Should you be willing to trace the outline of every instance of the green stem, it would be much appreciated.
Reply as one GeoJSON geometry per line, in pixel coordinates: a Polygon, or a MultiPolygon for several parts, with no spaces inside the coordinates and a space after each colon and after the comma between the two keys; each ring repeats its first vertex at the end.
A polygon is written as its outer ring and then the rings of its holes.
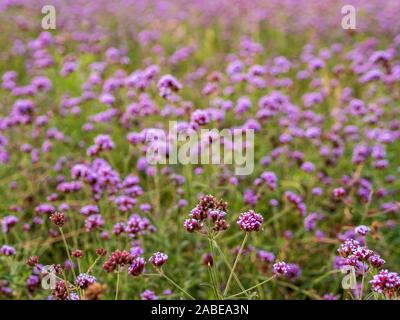
{"type": "MultiPolygon", "coordinates": [[[[213,242],[214,246],[217,248],[222,257],[224,261],[224,262],[230,271],[232,271],[232,268],[222,250],[219,246],[214,240],[213,242]]],[[[233,273],[233,278],[234,276],[235,280],[240,288],[241,290],[245,290],[244,286],[241,283],[239,279],[235,273],[233,273]]],[[[246,294],[248,297],[247,293],[246,294]]]]}
{"type": "Polygon", "coordinates": [[[213,282],[214,290],[216,294],[216,298],[220,299],[219,289],[218,285],[219,283],[216,270],[216,257],[214,253],[214,250],[212,240],[213,242],[212,238],[209,238],[209,244],[212,257],[213,261],[213,265],[211,266],[209,266],[210,272],[210,274],[212,277],[213,282]]]}
{"type": "Polygon", "coordinates": [[[227,299],[231,299],[232,298],[240,295],[256,288],[270,281],[276,277],[274,276],[271,277],[263,281],[258,284],[253,286],[238,293],[228,297],[227,299]]]}
{"type": "Polygon", "coordinates": [[[229,288],[232,277],[235,270],[240,257],[246,242],[248,237],[248,233],[246,233],[239,250],[234,263],[228,279],[223,295],[224,297],[228,292],[229,288]]]}
{"type": "MultiPolygon", "coordinates": [[[[359,300],[362,300],[363,294],[364,285],[365,273],[363,269],[362,275],[361,286],[361,287],[359,291],[359,300]]],[[[364,266],[362,267],[364,268],[364,266]]]]}
{"type": "Polygon", "coordinates": [[[220,300],[220,296],[218,292],[214,278],[212,273],[212,269],[209,264],[208,267],[207,267],[211,281],[214,291],[215,297],[220,300]]]}
{"type": "Polygon", "coordinates": [[[116,291],[115,296],[115,300],[118,300],[119,287],[120,277],[120,271],[118,267],[117,276],[116,291]]]}
{"type": "Polygon", "coordinates": [[[162,276],[177,288],[191,299],[194,300],[196,299],[185,290],[181,287],[174,281],[170,278],[161,270],[159,270],[161,276],[162,276]]]}
{"type": "Polygon", "coordinates": [[[62,237],[67,254],[70,264],[71,268],[74,278],[74,280],[76,280],[76,276],[73,265],[73,261],[70,254],[69,249],[65,236],[61,227],[59,229],[62,237]]]}
{"type": "Polygon", "coordinates": [[[88,269],[86,273],[89,274],[97,263],[98,261],[99,259],[100,261],[101,256],[98,256],[93,263],[88,269]]]}

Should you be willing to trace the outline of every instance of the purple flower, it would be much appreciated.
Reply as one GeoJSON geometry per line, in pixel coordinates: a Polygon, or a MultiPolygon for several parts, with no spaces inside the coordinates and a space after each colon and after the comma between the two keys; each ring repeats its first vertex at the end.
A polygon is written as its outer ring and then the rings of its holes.
{"type": "Polygon", "coordinates": [[[164,253],[160,252],[156,252],[150,257],[149,261],[154,267],[158,268],[165,264],[166,263],[168,259],[168,255],[167,255],[164,253]]]}
{"type": "Polygon", "coordinates": [[[98,281],[96,279],[94,276],[84,273],[82,273],[77,276],[75,281],[76,285],[83,289],[85,289],[90,285],[98,281]]]}
{"type": "Polygon", "coordinates": [[[266,171],[261,174],[261,178],[265,181],[268,187],[271,191],[276,190],[277,186],[277,178],[274,172],[266,171]]]}
{"type": "Polygon", "coordinates": [[[161,97],[168,100],[173,92],[176,92],[182,89],[182,85],[176,78],[171,75],[165,75],[160,78],[160,79],[157,84],[160,94],[161,97]]]}
{"type": "Polygon", "coordinates": [[[85,220],[85,228],[87,232],[89,232],[98,229],[102,229],[104,225],[104,221],[101,215],[99,214],[95,214],[90,216],[85,220]]]}
{"type": "Polygon", "coordinates": [[[14,247],[6,245],[4,245],[0,247],[0,254],[1,254],[5,256],[11,256],[16,255],[16,249],[14,247]]]}
{"type": "Polygon", "coordinates": [[[337,188],[335,188],[332,193],[334,198],[336,199],[340,199],[344,197],[346,193],[345,189],[341,187],[337,188]]]}
{"type": "Polygon", "coordinates": [[[276,275],[283,275],[287,274],[288,270],[288,267],[286,263],[284,262],[278,262],[273,265],[273,273],[276,275]]]}
{"type": "Polygon", "coordinates": [[[389,272],[388,270],[384,269],[385,270],[381,270],[379,274],[373,276],[373,279],[369,282],[372,286],[372,290],[379,293],[383,293],[389,296],[389,297],[397,291],[400,287],[400,277],[397,273],[393,272],[389,272]]]}
{"type": "Polygon", "coordinates": [[[362,236],[366,236],[366,235],[370,230],[370,228],[364,225],[359,225],[361,226],[357,226],[354,231],[358,234],[362,236]]]}
{"type": "Polygon", "coordinates": [[[329,294],[324,294],[323,296],[323,300],[338,300],[338,296],[331,293],[327,293],[329,294]]]}
{"type": "Polygon", "coordinates": [[[143,272],[145,263],[145,259],[141,257],[137,257],[133,259],[131,264],[128,269],[128,273],[133,276],[138,276],[143,272]]]}
{"type": "Polygon", "coordinates": [[[207,111],[199,109],[198,109],[194,111],[191,116],[191,121],[197,125],[201,126],[209,123],[211,119],[207,111]]]}
{"type": "Polygon", "coordinates": [[[240,214],[239,218],[237,221],[238,226],[239,225],[240,229],[246,232],[259,231],[260,231],[263,221],[264,220],[262,216],[252,210],[248,211],[240,214]]]}
{"type": "Polygon", "coordinates": [[[378,268],[382,267],[385,263],[385,259],[384,261],[379,255],[372,255],[369,259],[370,262],[373,267],[378,268]]]}
{"type": "Polygon", "coordinates": [[[257,256],[260,261],[264,263],[270,264],[275,260],[275,256],[274,253],[262,250],[258,250],[257,252],[257,256]]]}
{"type": "Polygon", "coordinates": [[[301,270],[299,266],[297,264],[293,263],[288,263],[286,267],[287,271],[286,270],[285,277],[286,277],[291,280],[293,280],[297,278],[301,275],[301,270]]]}
{"type": "Polygon", "coordinates": [[[140,294],[141,299],[144,300],[157,300],[158,298],[153,291],[149,290],[145,290],[144,292],[140,294]]]}
{"type": "Polygon", "coordinates": [[[95,214],[99,214],[99,211],[98,206],[94,205],[87,205],[83,207],[82,207],[80,211],[81,214],[85,216],[89,216],[95,214]]]}
{"type": "Polygon", "coordinates": [[[12,215],[7,215],[9,216],[4,216],[2,219],[2,230],[4,233],[8,233],[12,227],[16,225],[18,221],[18,219],[17,217],[12,215]]]}
{"type": "Polygon", "coordinates": [[[199,221],[195,219],[191,218],[189,218],[184,221],[183,225],[186,231],[190,233],[196,231],[194,230],[198,230],[200,227],[199,221]]]}
{"type": "Polygon", "coordinates": [[[95,138],[94,143],[95,141],[95,146],[99,148],[100,151],[105,150],[107,151],[110,150],[114,149],[114,144],[109,135],[99,135],[95,138]]]}

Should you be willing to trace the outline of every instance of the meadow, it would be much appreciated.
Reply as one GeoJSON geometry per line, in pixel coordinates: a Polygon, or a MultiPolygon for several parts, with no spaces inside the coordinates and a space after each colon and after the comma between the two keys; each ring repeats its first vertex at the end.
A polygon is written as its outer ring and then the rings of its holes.
{"type": "MultiPolygon", "coordinates": [[[[0,0],[0,295],[0,299],[98,300],[105,299],[262,299],[365,300],[398,299],[400,287],[400,159],[400,1],[363,1],[195,0],[51,1],[56,10],[56,30],[43,30],[41,8],[50,1],[32,0],[0,0]],[[254,151],[254,166],[250,174],[237,175],[234,164],[151,164],[145,155],[155,142],[145,138],[157,129],[167,133],[172,120],[179,132],[207,129],[254,130],[254,143],[230,146],[238,152],[254,151]],[[356,10],[356,29],[343,30],[341,6],[351,4],[356,10]]],[[[198,141],[199,152],[207,148],[214,137],[209,135],[198,141]]]]}

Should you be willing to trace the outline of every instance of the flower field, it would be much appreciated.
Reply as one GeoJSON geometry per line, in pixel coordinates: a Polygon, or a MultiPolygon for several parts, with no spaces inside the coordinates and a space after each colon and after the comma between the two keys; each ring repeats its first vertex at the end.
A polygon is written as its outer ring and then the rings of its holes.
{"type": "Polygon", "coordinates": [[[107,0],[52,1],[55,16],[41,8],[51,3],[39,0],[0,0],[0,299],[58,300],[253,299],[373,300],[399,299],[400,287],[400,1],[388,1],[201,0],[107,0]],[[224,155],[233,154],[233,160],[218,156],[215,162],[201,155],[219,140],[224,155]],[[343,5],[355,7],[355,28],[343,28],[343,5]],[[187,157],[179,133],[194,141],[187,157]],[[239,131],[240,144],[220,136],[239,131]],[[172,128],[178,136],[178,152],[172,144],[172,128]],[[56,28],[44,28],[53,19],[56,28]],[[247,167],[238,175],[238,166],[247,167]]]}

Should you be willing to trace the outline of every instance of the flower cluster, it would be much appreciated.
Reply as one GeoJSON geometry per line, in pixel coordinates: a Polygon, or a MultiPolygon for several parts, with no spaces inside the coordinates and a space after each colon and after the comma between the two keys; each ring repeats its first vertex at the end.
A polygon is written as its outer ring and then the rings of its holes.
{"type": "Polygon", "coordinates": [[[252,210],[249,210],[249,211],[241,213],[237,221],[238,226],[239,225],[240,229],[246,232],[260,231],[264,219],[263,219],[262,215],[257,213],[252,210]]]}
{"type": "Polygon", "coordinates": [[[145,259],[141,257],[137,257],[132,260],[131,264],[128,269],[128,273],[133,276],[138,276],[143,272],[145,264],[145,259]]]}
{"type": "Polygon", "coordinates": [[[229,225],[225,218],[227,211],[227,203],[222,200],[218,200],[211,195],[207,195],[200,198],[198,205],[192,209],[189,215],[189,219],[186,219],[183,224],[186,231],[191,232],[202,230],[204,228],[204,224],[207,220],[210,222],[212,230],[217,231],[222,231],[228,229],[229,225]]]}
{"type": "Polygon", "coordinates": [[[116,270],[118,268],[123,268],[127,265],[131,264],[133,259],[129,252],[124,250],[124,251],[117,250],[113,252],[112,252],[110,256],[107,261],[103,264],[103,269],[108,272],[112,272],[116,270]]]}
{"type": "Polygon", "coordinates": [[[356,271],[360,273],[364,273],[368,268],[368,264],[375,268],[381,268],[385,262],[382,258],[372,250],[364,246],[361,246],[357,240],[351,239],[347,239],[343,242],[338,250],[339,255],[344,259],[341,262],[341,266],[345,266],[345,265],[354,267],[356,271]]]}
{"type": "Polygon", "coordinates": [[[82,289],[85,289],[90,285],[97,282],[97,280],[94,276],[84,273],[82,273],[77,276],[75,281],[76,285],[82,289]]]}
{"type": "Polygon", "coordinates": [[[159,268],[164,265],[167,261],[169,256],[164,253],[160,252],[156,252],[150,257],[149,261],[154,267],[159,268]]]}
{"type": "Polygon", "coordinates": [[[400,277],[397,273],[393,272],[389,272],[388,270],[384,269],[379,272],[379,274],[373,276],[373,279],[369,282],[372,286],[372,290],[379,293],[382,293],[390,297],[391,297],[397,292],[400,290],[400,277]]]}
{"type": "Polygon", "coordinates": [[[52,291],[52,297],[57,300],[78,300],[79,298],[77,294],[73,290],[73,286],[65,281],[64,280],[60,280],[55,284],[55,288],[52,291]]]}
{"type": "Polygon", "coordinates": [[[61,228],[62,227],[64,226],[65,222],[65,214],[62,212],[55,212],[51,214],[50,219],[52,223],[61,228]]]}

